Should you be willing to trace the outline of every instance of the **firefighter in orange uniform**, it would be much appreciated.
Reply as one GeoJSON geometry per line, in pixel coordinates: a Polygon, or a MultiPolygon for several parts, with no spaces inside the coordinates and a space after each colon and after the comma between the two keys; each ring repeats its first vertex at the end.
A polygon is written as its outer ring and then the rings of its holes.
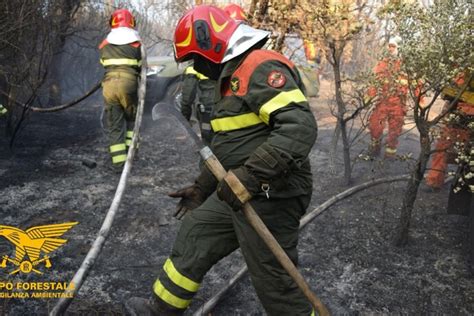
{"type": "MultiPolygon", "coordinates": [[[[441,134],[435,146],[435,151],[432,157],[431,166],[425,179],[426,185],[436,191],[440,189],[443,185],[449,161],[449,157],[452,152],[456,142],[467,144],[472,138],[472,130],[467,126],[474,121],[474,82],[471,81],[470,85],[466,89],[466,91],[462,94],[452,110],[447,116],[445,123],[441,129],[441,134]]],[[[447,101],[446,106],[450,103],[458,93],[458,87],[465,85],[465,75],[461,75],[455,82],[457,87],[448,87],[443,90],[443,96],[447,101]]]]}
{"type": "Polygon", "coordinates": [[[407,78],[400,72],[401,61],[398,57],[398,44],[396,39],[390,39],[388,46],[388,56],[379,61],[374,70],[377,82],[377,87],[371,87],[368,93],[369,97],[375,98],[375,108],[369,118],[369,129],[371,137],[371,142],[369,146],[369,156],[374,157],[379,156],[381,148],[381,141],[385,125],[388,121],[388,134],[385,149],[385,158],[392,158],[396,156],[398,143],[398,138],[403,129],[404,119],[407,110],[406,106],[407,96],[409,91],[407,78]]]}
{"type": "Polygon", "coordinates": [[[320,87],[321,61],[321,53],[322,55],[321,50],[317,50],[314,43],[313,42],[306,39],[303,42],[306,59],[311,69],[314,69],[315,75],[315,83],[316,89],[318,93],[316,97],[319,95],[320,87]]]}

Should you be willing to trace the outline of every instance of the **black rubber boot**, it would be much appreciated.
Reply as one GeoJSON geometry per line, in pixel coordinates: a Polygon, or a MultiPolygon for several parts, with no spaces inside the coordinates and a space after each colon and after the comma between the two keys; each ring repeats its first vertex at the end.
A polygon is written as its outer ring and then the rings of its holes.
{"type": "Polygon", "coordinates": [[[376,140],[372,140],[368,148],[368,156],[373,159],[378,157],[380,156],[381,148],[380,141],[376,140]]]}
{"type": "Polygon", "coordinates": [[[155,316],[160,315],[159,311],[150,300],[138,297],[133,297],[129,299],[123,304],[128,315],[133,316],[155,316]]]}
{"type": "Polygon", "coordinates": [[[151,299],[146,299],[138,297],[133,297],[127,300],[124,304],[125,309],[130,316],[179,316],[184,314],[184,310],[175,309],[153,296],[151,299]]]}

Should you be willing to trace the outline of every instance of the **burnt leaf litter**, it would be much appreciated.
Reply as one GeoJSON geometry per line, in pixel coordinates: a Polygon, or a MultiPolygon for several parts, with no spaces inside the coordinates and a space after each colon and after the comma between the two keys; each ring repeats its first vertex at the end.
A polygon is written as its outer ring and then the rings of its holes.
{"type": "MultiPolygon", "coordinates": [[[[396,182],[367,189],[336,204],[302,230],[299,245],[299,269],[312,288],[333,314],[431,314],[468,315],[474,313],[474,283],[469,268],[468,220],[464,217],[446,214],[448,185],[436,193],[420,192],[415,207],[408,246],[399,248],[392,245],[404,189],[404,182],[396,182]]],[[[70,281],[84,258],[99,229],[113,197],[119,176],[108,169],[107,141],[100,124],[101,99],[91,100],[65,111],[49,114],[32,113],[13,149],[9,150],[6,136],[0,138],[0,224],[26,229],[33,226],[74,221],[80,222],[63,236],[69,241],[51,255],[52,268],[42,268],[44,275],[30,274],[7,275],[7,269],[1,270],[2,281],[70,281]]],[[[151,110],[148,104],[142,126],[140,147],[119,212],[116,217],[109,238],[81,290],[68,310],[67,315],[124,315],[122,302],[132,296],[149,297],[152,285],[161,266],[170,252],[179,224],[172,216],[177,201],[168,197],[167,193],[191,183],[198,172],[198,149],[177,120],[165,114],[157,121],[151,120],[151,110]]],[[[327,107],[321,99],[312,99],[311,104],[319,125],[318,139],[310,155],[314,179],[313,199],[309,211],[344,189],[342,161],[337,160],[334,168],[329,168],[331,161],[330,151],[334,125],[328,118],[327,107]]],[[[214,309],[212,315],[265,315],[247,274],[214,309]]],[[[187,314],[192,315],[244,265],[241,254],[236,252],[218,263],[207,275],[187,314]]],[[[413,159],[386,161],[382,159],[367,161],[360,159],[353,168],[354,184],[385,176],[404,174],[413,166],[413,159]]],[[[46,315],[55,303],[55,299],[0,299],[0,314],[17,315],[46,315]]],[[[400,153],[417,153],[416,135],[411,131],[400,138],[400,153]]],[[[0,255],[14,255],[12,246],[6,239],[0,238],[0,255]]],[[[355,153],[363,150],[367,142],[356,145],[355,153]]],[[[5,122],[1,121],[0,129],[5,130],[5,122]]]]}

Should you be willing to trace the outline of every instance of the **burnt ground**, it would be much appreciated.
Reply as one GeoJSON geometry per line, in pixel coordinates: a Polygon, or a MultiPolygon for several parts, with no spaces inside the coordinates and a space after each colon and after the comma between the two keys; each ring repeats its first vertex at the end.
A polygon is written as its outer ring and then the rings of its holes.
{"type": "MultiPolygon", "coordinates": [[[[468,220],[464,217],[446,214],[448,186],[438,193],[420,192],[413,217],[409,245],[399,248],[392,244],[404,190],[404,182],[375,186],[337,203],[302,230],[299,247],[300,269],[316,293],[334,314],[438,314],[461,315],[474,314],[474,282],[468,266],[468,220]]],[[[45,275],[28,274],[8,275],[11,268],[0,270],[0,281],[70,281],[96,236],[114,193],[119,176],[108,170],[107,142],[100,125],[101,100],[97,99],[60,113],[31,115],[13,150],[9,150],[3,133],[0,142],[0,224],[26,229],[33,226],[74,221],[80,222],[64,235],[69,241],[51,255],[52,269],[41,268],[45,275]],[[89,168],[82,164],[83,159],[95,161],[98,167],[89,168]]],[[[148,113],[144,120],[139,158],[134,164],[123,201],[104,249],[84,285],[67,312],[71,315],[120,315],[124,313],[121,302],[131,296],[148,296],[158,270],[170,252],[179,224],[172,216],[176,202],[165,194],[190,183],[197,174],[197,148],[176,120],[164,114],[164,119],[153,121],[148,113]]],[[[327,110],[327,93],[310,101],[319,125],[319,137],[311,153],[315,189],[309,211],[344,189],[342,161],[338,158],[330,169],[330,152],[334,123],[327,110]]],[[[213,315],[260,315],[265,314],[246,275],[215,308],[213,315]]],[[[240,254],[236,253],[223,260],[209,272],[187,315],[191,314],[226,282],[243,264],[240,254]]],[[[413,164],[413,160],[386,161],[382,159],[367,161],[360,159],[353,168],[354,184],[381,177],[406,173],[413,164]]],[[[9,315],[46,315],[55,299],[0,299],[0,310],[9,315]]],[[[416,132],[408,131],[401,137],[400,154],[417,153],[416,132]]],[[[13,255],[12,244],[0,238],[0,255],[13,255]]],[[[366,139],[357,144],[352,152],[354,157],[366,147],[366,139]]],[[[0,120],[0,131],[4,130],[4,122],[0,120]]]]}

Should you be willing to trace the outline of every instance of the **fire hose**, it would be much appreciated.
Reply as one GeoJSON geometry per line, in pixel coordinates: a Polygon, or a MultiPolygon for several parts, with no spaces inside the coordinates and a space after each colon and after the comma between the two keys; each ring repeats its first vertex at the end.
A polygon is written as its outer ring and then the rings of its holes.
{"type": "Polygon", "coordinates": [[[112,202],[96,238],[88,252],[80,267],[76,272],[70,283],[74,285],[72,289],[67,289],[64,293],[65,295],[56,304],[49,314],[51,316],[63,315],[71,303],[74,297],[79,291],[100,253],[110,232],[112,224],[121,202],[123,195],[125,191],[128,178],[132,165],[138,142],[143,113],[146,88],[146,51],[143,44],[141,47],[142,61],[141,78],[138,92],[139,102],[132,141],[130,146],[125,164],[112,202]]]}
{"type": "Polygon", "coordinates": [[[7,97],[17,105],[30,110],[34,112],[43,112],[41,113],[54,112],[59,111],[73,106],[79,103],[97,91],[101,86],[101,81],[97,82],[92,88],[83,95],[80,97],[66,104],[58,105],[58,106],[42,108],[38,107],[30,107],[26,104],[24,104],[16,100],[10,98],[10,97],[6,92],[2,91],[0,91],[1,93],[7,97]]]}

